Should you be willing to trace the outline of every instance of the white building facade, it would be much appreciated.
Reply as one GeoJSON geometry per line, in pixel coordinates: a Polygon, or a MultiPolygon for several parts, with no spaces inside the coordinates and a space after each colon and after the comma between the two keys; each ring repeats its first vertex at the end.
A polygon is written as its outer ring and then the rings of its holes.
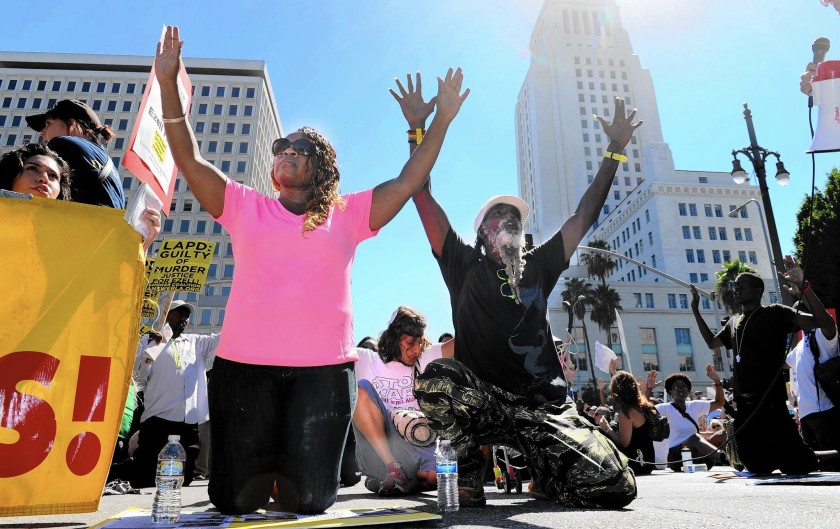
{"type": "MultiPolygon", "coordinates": [[[[4,152],[31,141],[39,141],[39,134],[26,126],[25,116],[44,112],[63,99],[78,99],[89,105],[117,135],[106,147],[118,168],[126,151],[152,64],[152,57],[14,52],[3,52],[0,56],[0,151],[4,152]]],[[[201,59],[185,58],[185,64],[193,86],[193,98],[189,118],[203,157],[234,179],[271,196],[274,192],[269,177],[272,157],[271,142],[282,135],[282,128],[267,69],[264,61],[201,59]]],[[[196,304],[197,312],[192,316],[190,332],[218,332],[223,321],[234,268],[229,235],[200,206],[179,172],[174,200],[158,240],[149,251],[154,256],[161,239],[191,239],[217,242],[204,294],[181,294],[177,296],[196,304]]],[[[126,169],[120,168],[124,192],[128,200],[140,184],[126,169]]]]}
{"type": "MultiPolygon", "coordinates": [[[[756,269],[762,277],[772,278],[772,265],[758,187],[735,185],[729,174],[676,170],[668,145],[664,143],[652,79],[633,52],[614,0],[545,0],[530,41],[531,64],[519,95],[516,110],[519,193],[533,209],[526,225],[537,245],[553,234],[572,213],[597,172],[609,140],[594,117],[595,113],[611,121],[615,97],[624,97],[628,108],[638,108],[638,118],[645,121],[625,150],[629,161],[620,164],[611,190],[597,222],[581,243],[598,238],[607,241],[614,252],[635,260],[706,291],[711,291],[723,262],[738,259],[756,269]],[[731,217],[729,213],[752,199],[756,200],[731,217]]],[[[617,267],[606,281],[620,293],[626,352],[620,363],[638,376],[653,368],[662,373],[685,372],[699,388],[710,385],[704,367],[713,361],[724,376],[729,372],[705,345],[689,308],[691,297],[687,288],[635,264],[617,258],[617,267]]],[[[549,299],[550,321],[557,337],[565,334],[568,317],[562,306],[561,292],[565,289],[562,279],[549,299]]],[[[574,386],[590,381],[582,330],[578,322],[572,333],[582,366],[574,386]]],[[[700,309],[711,329],[717,329],[725,311],[718,303],[703,299],[700,309]]],[[[585,320],[591,349],[597,341],[607,344],[606,334],[590,321],[588,313],[585,320]]],[[[564,278],[587,276],[576,255],[564,278]]],[[[765,302],[775,301],[778,289],[770,278],[766,281],[765,302]]],[[[615,352],[621,352],[616,328],[612,332],[615,352]]],[[[596,376],[605,380],[610,375],[596,370],[596,376]]]]}

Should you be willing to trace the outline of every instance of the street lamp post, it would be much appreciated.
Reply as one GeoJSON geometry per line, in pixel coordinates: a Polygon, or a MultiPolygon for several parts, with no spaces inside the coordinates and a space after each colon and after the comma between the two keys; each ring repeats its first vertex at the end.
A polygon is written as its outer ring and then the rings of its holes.
{"type": "MultiPolygon", "coordinates": [[[[764,237],[768,254],[771,255],[771,248],[765,224],[764,217],[761,206],[756,199],[752,198],[742,204],[729,213],[730,217],[736,218],[739,212],[743,209],[750,203],[755,203],[758,209],[763,233],[764,233],[764,237]]],[[[781,296],[780,286],[777,273],[773,273],[773,278],[777,297],[781,296]]],[[[775,267],[771,266],[772,271],[775,267]]]]}
{"type": "MultiPolygon", "coordinates": [[[[732,151],[733,159],[733,168],[732,173],[733,179],[737,184],[748,183],[749,178],[736,155],[741,154],[745,155],[752,165],[756,176],[758,178],[760,191],[769,230],[772,253],[774,275],[778,275],[784,262],[766,180],[765,160],[769,156],[775,156],[777,169],[776,178],[779,184],[783,186],[788,185],[790,175],[781,161],[779,153],[771,151],[759,146],[756,137],[750,109],[744,102],[744,115],[750,140],[750,146],[732,151]]],[[[785,304],[790,305],[792,300],[787,292],[779,292],[785,304]]]]}

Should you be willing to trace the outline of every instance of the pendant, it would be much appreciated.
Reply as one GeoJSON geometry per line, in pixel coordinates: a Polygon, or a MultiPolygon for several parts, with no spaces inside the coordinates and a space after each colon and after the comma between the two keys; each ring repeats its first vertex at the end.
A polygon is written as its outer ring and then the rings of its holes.
{"type": "Polygon", "coordinates": [[[741,359],[741,355],[739,354],[737,354],[735,358],[736,358],[736,362],[740,363],[741,359]]]}

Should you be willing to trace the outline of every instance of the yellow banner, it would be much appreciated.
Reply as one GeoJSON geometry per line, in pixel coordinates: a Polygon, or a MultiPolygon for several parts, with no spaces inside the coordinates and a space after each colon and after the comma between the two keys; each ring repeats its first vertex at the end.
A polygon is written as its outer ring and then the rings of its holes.
{"type": "Polygon", "coordinates": [[[216,243],[212,242],[189,240],[164,240],[157,252],[157,256],[147,289],[153,292],[186,292],[201,293],[206,280],[216,243]]]}
{"type": "Polygon", "coordinates": [[[0,246],[3,250],[0,272],[6,286],[0,300],[0,492],[0,516],[38,515],[96,511],[108,472],[127,395],[137,342],[144,282],[140,235],[125,223],[121,210],[43,199],[26,200],[0,199],[0,246]]]}

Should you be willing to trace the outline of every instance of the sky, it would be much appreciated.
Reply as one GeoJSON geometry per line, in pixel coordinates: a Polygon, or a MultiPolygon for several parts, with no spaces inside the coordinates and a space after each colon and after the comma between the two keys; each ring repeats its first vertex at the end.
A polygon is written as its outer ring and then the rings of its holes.
{"type": "MultiPolygon", "coordinates": [[[[57,0],[33,9],[32,4],[17,1],[3,7],[8,29],[0,34],[0,50],[19,51],[152,55],[163,24],[178,24],[185,43],[185,57],[253,59],[266,61],[285,132],[310,124],[328,136],[338,152],[343,193],[367,189],[398,174],[407,157],[406,124],[389,91],[395,77],[418,71],[424,75],[424,96],[436,94],[435,76],[443,76],[449,67],[462,67],[471,93],[451,127],[432,175],[434,193],[458,233],[467,241],[474,240],[473,219],[483,202],[494,194],[517,194],[516,150],[514,114],[517,96],[529,67],[528,43],[543,0],[426,0],[419,2],[380,0],[324,0],[306,3],[283,0],[226,1],[148,0],[143,3],[57,0]]],[[[840,50],[840,15],[817,0],[617,0],[622,21],[643,67],[651,71],[665,140],[670,146],[677,170],[731,171],[731,151],[750,145],[741,106],[747,101],[752,111],[759,146],[780,153],[792,179],[786,189],[775,184],[771,163],[768,183],[783,252],[792,253],[796,211],[811,185],[807,99],[799,91],[799,77],[812,55],[810,46],[818,36],[836,40],[840,50]]],[[[381,332],[397,305],[412,305],[427,316],[431,338],[452,329],[449,297],[413,206],[410,201],[394,221],[358,248],[353,274],[355,340],[381,332]]],[[[840,163],[840,153],[816,155],[816,185],[821,188],[830,169],[840,163]]],[[[826,58],[840,57],[835,49],[826,58]]]]}

